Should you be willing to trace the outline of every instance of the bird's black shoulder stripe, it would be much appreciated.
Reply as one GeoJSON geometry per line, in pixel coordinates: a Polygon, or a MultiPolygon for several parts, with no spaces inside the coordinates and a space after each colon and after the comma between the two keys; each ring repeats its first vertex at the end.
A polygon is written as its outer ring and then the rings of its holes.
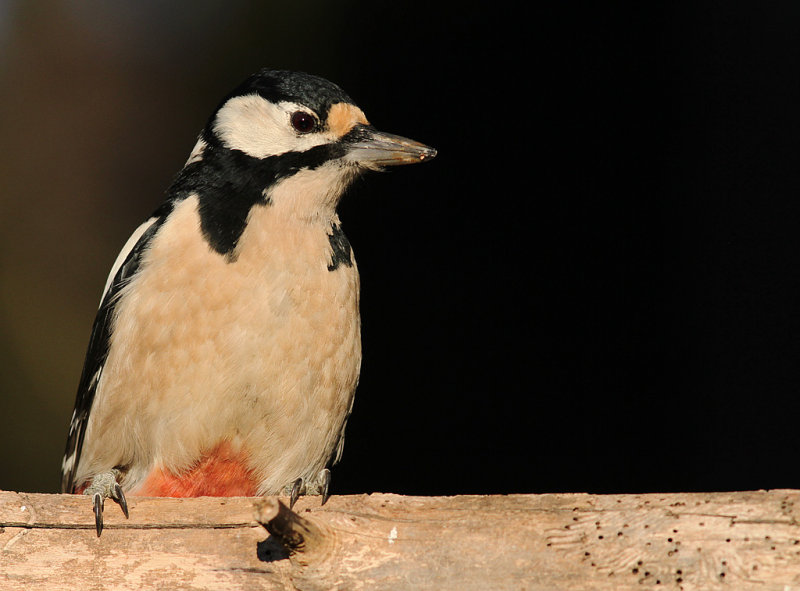
{"type": "Polygon", "coordinates": [[[343,264],[348,267],[352,267],[352,249],[350,243],[338,224],[333,224],[329,236],[329,240],[331,247],[331,262],[327,267],[329,271],[333,271],[343,264]]]}
{"type": "Polygon", "coordinates": [[[95,319],[79,385],[62,467],[62,492],[72,493],[80,483],[75,482],[74,478],[81,454],[87,423],[105,362],[109,353],[111,324],[120,292],[138,272],[144,254],[159,229],[172,209],[173,203],[168,201],[158,209],[154,215],[154,219],[132,247],[112,278],[102,300],[95,319]]]}
{"type": "Polygon", "coordinates": [[[231,257],[246,226],[250,209],[256,205],[269,205],[268,188],[302,170],[312,170],[344,154],[344,148],[335,144],[320,145],[303,152],[288,152],[262,159],[252,157],[240,151],[225,147],[209,132],[205,132],[203,138],[207,143],[202,158],[187,165],[176,177],[168,193],[173,200],[178,201],[194,194],[198,197],[200,222],[203,235],[215,252],[231,257]]]}

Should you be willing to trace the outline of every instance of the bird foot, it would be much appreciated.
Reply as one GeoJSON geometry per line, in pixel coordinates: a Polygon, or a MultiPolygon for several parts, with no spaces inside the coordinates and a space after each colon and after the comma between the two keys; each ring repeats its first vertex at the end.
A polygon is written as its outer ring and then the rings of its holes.
{"type": "Polygon", "coordinates": [[[94,477],[89,485],[83,492],[84,495],[88,495],[93,497],[93,506],[97,536],[100,537],[103,527],[103,518],[104,502],[106,498],[110,498],[119,504],[126,518],[129,517],[128,507],[126,499],[118,480],[121,473],[118,469],[114,469],[99,474],[94,477]]]}
{"type": "Polygon", "coordinates": [[[290,509],[293,507],[300,495],[311,494],[320,494],[323,498],[321,504],[324,505],[330,496],[329,489],[331,478],[331,474],[329,468],[324,468],[319,473],[314,483],[308,483],[301,477],[297,478],[291,485],[286,487],[285,491],[290,495],[290,509]]]}

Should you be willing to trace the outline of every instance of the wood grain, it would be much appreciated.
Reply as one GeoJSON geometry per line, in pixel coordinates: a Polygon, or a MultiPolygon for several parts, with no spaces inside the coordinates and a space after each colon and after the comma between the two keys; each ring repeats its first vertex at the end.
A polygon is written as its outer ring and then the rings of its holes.
{"type": "Polygon", "coordinates": [[[318,497],[301,497],[294,509],[306,529],[324,532],[324,544],[309,552],[286,549],[256,521],[258,503],[264,521],[263,500],[252,498],[205,498],[187,499],[131,498],[129,521],[111,501],[106,504],[106,527],[101,538],[96,538],[89,499],[83,496],[0,492],[0,590],[58,589],[267,589],[311,591],[325,589],[523,589],[538,590],[715,589],[800,591],[800,492],[791,490],[753,492],[625,495],[556,494],[542,495],[415,497],[381,494],[333,497],[321,508],[318,497]]]}

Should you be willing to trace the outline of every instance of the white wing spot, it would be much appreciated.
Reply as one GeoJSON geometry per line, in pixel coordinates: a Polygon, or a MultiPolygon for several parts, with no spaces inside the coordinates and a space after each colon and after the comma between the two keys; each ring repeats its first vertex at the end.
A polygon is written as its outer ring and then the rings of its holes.
{"type": "MultiPolygon", "coordinates": [[[[99,381],[99,379],[103,369],[103,366],[101,365],[92,377],[90,381],[89,386],[91,388],[95,386],[99,381]]],[[[74,417],[74,412],[73,415],[74,417]]]]}
{"type": "Polygon", "coordinates": [[[68,457],[64,457],[62,464],[62,471],[67,472],[71,470],[75,462],[75,452],[68,457]]]}
{"type": "Polygon", "coordinates": [[[388,539],[389,544],[393,544],[397,538],[397,528],[393,527],[389,534],[388,539]]]}
{"type": "Polygon", "coordinates": [[[152,217],[139,226],[133,233],[123,247],[114,263],[107,279],[100,303],[102,302],[110,288],[114,278],[122,265],[125,261],[142,236],[158,218],[152,217]]]}
{"type": "Polygon", "coordinates": [[[190,155],[185,165],[186,166],[203,159],[203,154],[205,149],[207,145],[205,141],[201,138],[199,138],[190,155]]]}

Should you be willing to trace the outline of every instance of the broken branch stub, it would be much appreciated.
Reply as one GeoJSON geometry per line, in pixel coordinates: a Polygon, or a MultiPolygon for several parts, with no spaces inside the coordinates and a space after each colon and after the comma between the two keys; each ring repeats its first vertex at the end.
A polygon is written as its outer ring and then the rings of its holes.
{"type": "Polygon", "coordinates": [[[334,533],[324,525],[295,513],[275,497],[265,497],[255,502],[255,519],[295,558],[301,555],[307,559],[323,560],[333,547],[334,539],[334,533]]]}

